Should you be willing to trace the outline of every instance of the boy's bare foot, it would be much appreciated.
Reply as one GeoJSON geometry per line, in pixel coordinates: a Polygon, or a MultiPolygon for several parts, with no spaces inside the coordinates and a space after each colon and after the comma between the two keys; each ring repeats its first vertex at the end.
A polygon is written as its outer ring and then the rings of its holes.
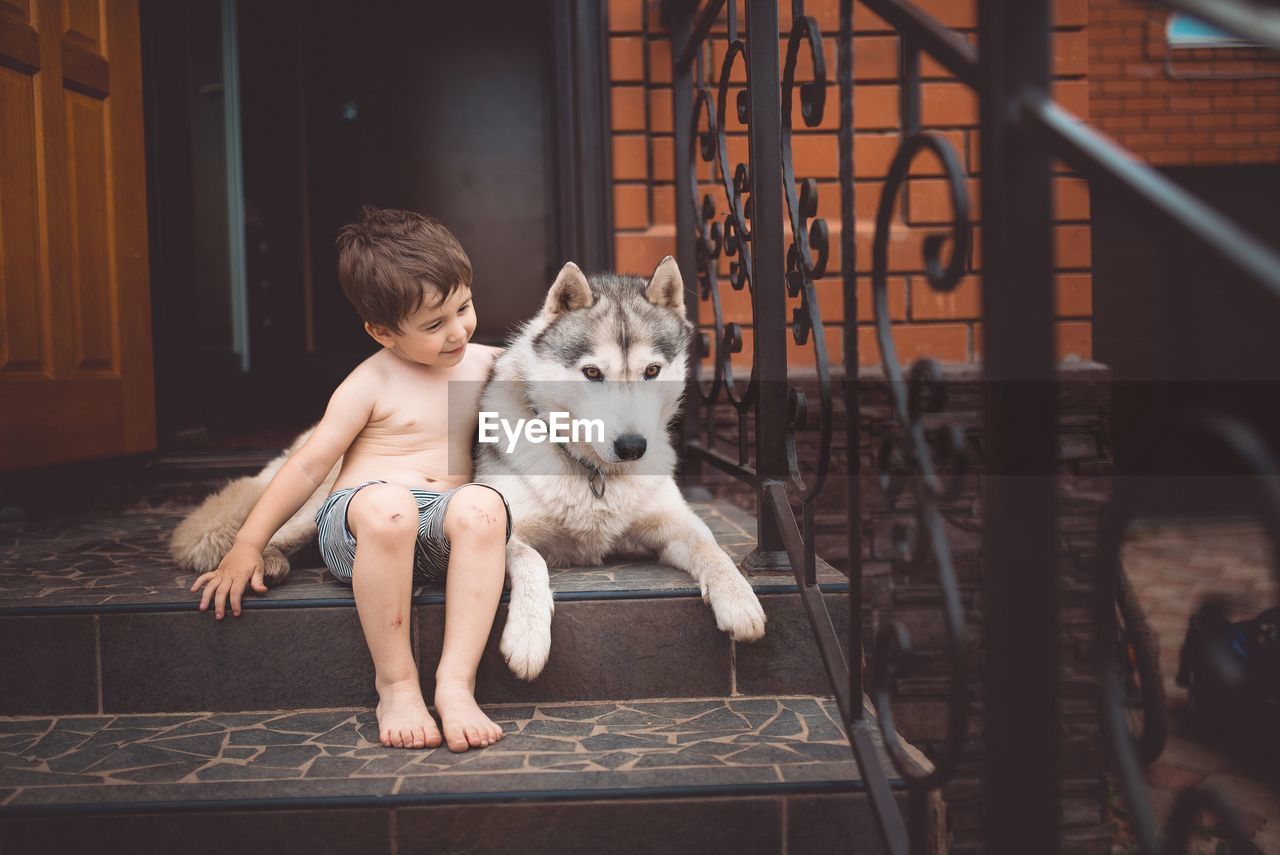
{"type": "Polygon", "coordinates": [[[504,730],[481,711],[474,698],[472,684],[462,680],[442,680],[438,678],[435,693],[435,706],[441,717],[445,742],[451,751],[464,752],[470,748],[488,747],[502,738],[504,730]]]}
{"type": "Polygon", "coordinates": [[[441,736],[436,724],[426,707],[416,678],[390,684],[378,688],[380,701],[376,708],[381,744],[386,747],[409,748],[435,748],[441,744],[441,736]]]}

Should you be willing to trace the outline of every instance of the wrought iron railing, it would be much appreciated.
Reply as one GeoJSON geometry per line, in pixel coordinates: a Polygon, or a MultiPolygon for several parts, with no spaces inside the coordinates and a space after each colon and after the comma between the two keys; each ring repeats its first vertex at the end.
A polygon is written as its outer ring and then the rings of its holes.
{"type": "MultiPolygon", "coordinates": [[[[871,652],[869,691],[877,715],[864,713],[863,623],[853,105],[853,1],[841,0],[838,42],[840,204],[850,631],[842,646],[816,581],[815,502],[828,482],[834,424],[833,380],[815,281],[825,273],[831,248],[828,224],[818,216],[818,184],[795,173],[792,145],[792,105],[797,96],[805,125],[818,126],[829,108],[822,34],[801,0],[794,1],[781,73],[777,0],[743,0],[746,27],[739,27],[737,0],[668,0],[664,11],[672,36],[678,262],[700,292],[688,305],[696,323],[700,301],[712,311],[701,349],[712,368],[697,366],[683,426],[687,472],[711,465],[756,488],[759,544],[749,562],[793,571],[887,851],[902,855],[913,847],[889,783],[891,775],[916,794],[936,790],[953,777],[968,734],[970,648],[961,596],[940,509],[966,470],[963,431],[945,422],[946,386],[937,362],[921,358],[904,375],[891,334],[887,281],[889,232],[912,161],[927,150],[943,165],[953,212],[949,230],[923,240],[925,278],[934,290],[953,290],[965,272],[972,241],[965,164],[944,137],[921,127],[920,52],[978,93],[980,108],[983,364],[982,794],[986,852],[1048,854],[1059,850],[1058,565],[1051,157],[1060,157],[1081,175],[1116,188],[1126,200],[1227,264],[1275,310],[1280,303],[1280,258],[1064,110],[1050,98],[1050,3],[1046,0],[978,0],[979,50],[906,0],[860,0],[895,29],[899,40],[900,146],[887,175],[876,218],[871,264],[876,334],[894,422],[877,453],[880,482],[887,492],[913,491],[917,535],[900,550],[936,573],[949,651],[949,692],[945,734],[926,769],[913,761],[896,735],[888,690],[894,662],[911,652],[907,629],[892,620],[880,629],[871,652]],[[787,327],[796,344],[813,349],[817,388],[817,461],[808,472],[798,462],[795,435],[809,425],[802,388],[788,384],[787,327]],[[727,262],[729,289],[751,293],[751,376],[735,376],[732,356],[745,348],[744,329],[723,317],[720,264],[727,262]],[[727,215],[698,188],[698,162],[710,163],[724,193],[727,215]],[[747,161],[730,159],[726,125],[731,114],[747,128],[747,161]],[[736,417],[736,442],[717,438],[716,406],[725,401],[736,417]],[[709,69],[708,45],[722,13],[727,41],[718,69],[709,69]],[[873,738],[877,729],[893,768],[881,765],[873,738]],[[797,62],[805,53],[812,73],[798,83],[797,62]],[[787,296],[800,301],[788,325],[787,296]],[[745,66],[745,88],[734,82],[737,67],[745,66]]],[[[1194,790],[1181,801],[1163,845],[1145,802],[1138,762],[1122,718],[1113,662],[1099,663],[1103,710],[1122,788],[1135,806],[1136,836],[1145,853],[1181,851],[1196,810],[1230,811],[1212,796],[1194,790]]],[[[1098,572],[1097,644],[1103,659],[1114,653],[1114,577],[1123,525],[1138,505],[1122,490],[1104,528],[1098,572]]],[[[1258,475],[1264,516],[1280,544],[1280,480],[1264,443],[1236,423],[1213,419],[1201,424],[1245,457],[1258,475]]],[[[1280,16],[1239,1],[1179,0],[1167,4],[1280,49],[1280,16]]]]}

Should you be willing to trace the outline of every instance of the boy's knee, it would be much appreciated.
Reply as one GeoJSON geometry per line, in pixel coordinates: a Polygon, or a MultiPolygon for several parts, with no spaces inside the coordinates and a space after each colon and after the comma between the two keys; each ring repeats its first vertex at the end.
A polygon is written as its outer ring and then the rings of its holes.
{"type": "Polygon", "coordinates": [[[460,488],[449,502],[444,522],[445,532],[451,541],[461,538],[476,538],[505,537],[507,525],[507,511],[501,496],[493,490],[485,487],[471,485],[460,488]]]}
{"type": "Polygon", "coordinates": [[[387,484],[375,484],[364,488],[353,498],[348,508],[348,524],[356,539],[405,539],[416,536],[418,529],[418,508],[412,494],[405,488],[387,484]]]}

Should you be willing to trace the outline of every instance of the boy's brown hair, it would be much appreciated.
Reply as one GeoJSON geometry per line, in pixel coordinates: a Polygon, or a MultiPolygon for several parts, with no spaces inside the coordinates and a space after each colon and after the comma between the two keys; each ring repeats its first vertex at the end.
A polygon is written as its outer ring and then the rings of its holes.
{"type": "Polygon", "coordinates": [[[473,272],[469,258],[454,235],[436,220],[414,212],[365,206],[361,210],[358,221],[341,228],[337,240],[339,281],[344,293],[364,321],[399,333],[401,322],[422,307],[428,290],[434,291],[438,302],[442,302],[458,287],[471,284],[473,272]]]}

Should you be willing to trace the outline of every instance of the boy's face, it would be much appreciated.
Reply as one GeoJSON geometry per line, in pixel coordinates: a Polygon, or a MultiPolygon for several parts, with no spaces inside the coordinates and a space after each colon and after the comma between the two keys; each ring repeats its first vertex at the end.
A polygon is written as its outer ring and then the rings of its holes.
{"type": "Polygon", "coordinates": [[[465,353],[467,343],[473,334],[476,326],[476,315],[472,304],[470,287],[464,285],[458,287],[442,302],[426,302],[414,313],[403,320],[399,332],[367,323],[364,328],[380,344],[392,350],[407,360],[425,365],[453,366],[460,362],[465,353]]]}

